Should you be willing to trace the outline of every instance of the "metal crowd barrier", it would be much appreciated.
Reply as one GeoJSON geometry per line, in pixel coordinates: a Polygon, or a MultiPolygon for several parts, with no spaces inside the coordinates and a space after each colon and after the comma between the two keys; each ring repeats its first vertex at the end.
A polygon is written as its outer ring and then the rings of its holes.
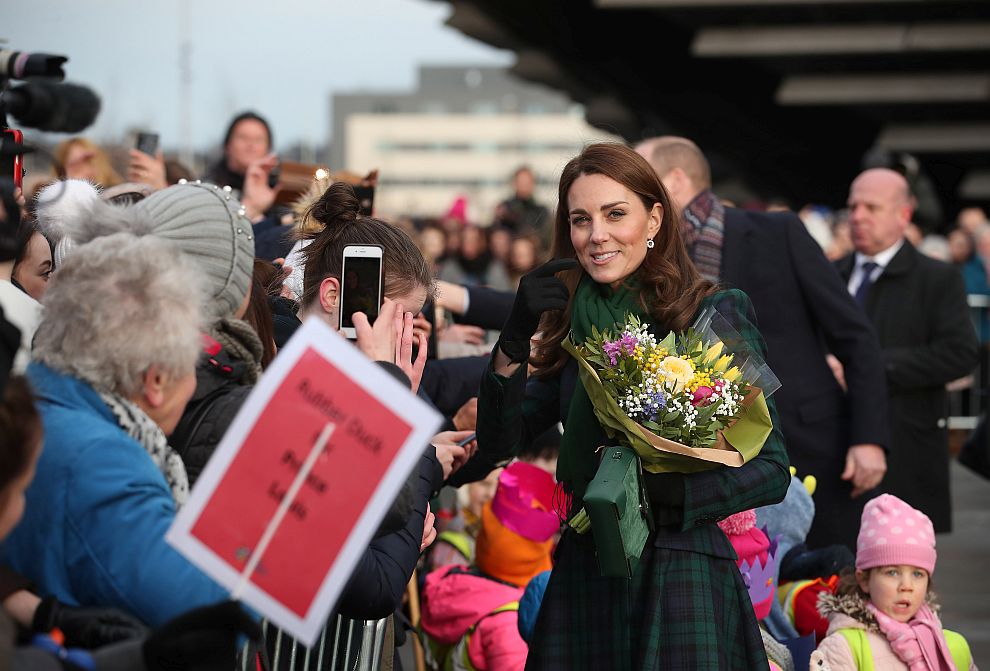
{"type": "Polygon", "coordinates": [[[260,651],[256,645],[246,644],[242,650],[238,667],[239,671],[342,671],[378,671],[386,660],[381,659],[388,627],[388,619],[361,621],[335,615],[328,620],[314,646],[309,649],[265,619],[262,623],[265,651],[260,651]]]}
{"type": "Polygon", "coordinates": [[[975,428],[979,419],[987,410],[990,387],[990,296],[979,294],[969,294],[968,299],[973,323],[980,340],[980,359],[977,367],[969,377],[949,384],[949,416],[948,429],[971,430],[975,428]]]}

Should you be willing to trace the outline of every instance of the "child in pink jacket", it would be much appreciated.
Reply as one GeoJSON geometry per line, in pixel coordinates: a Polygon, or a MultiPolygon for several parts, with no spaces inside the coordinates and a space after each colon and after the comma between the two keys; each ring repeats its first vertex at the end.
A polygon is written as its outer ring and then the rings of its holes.
{"type": "Polygon", "coordinates": [[[472,671],[523,671],[528,649],[518,630],[518,603],[530,578],[551,568],[552,538],[561,525],[552,508],[553,479],[550,474],[530,464],[516,462],[506,468],[499,477],[498,487],[492,500],[484,505],[476,548],[475,564],[471,566],[445,566],[428,574],[423,592],[421,625],[426,639],[427,656],[433,668],[472,671]]]}
{"type": "Polygon", "coordinates": [[[928,517],[896,497],[884,494],[870,501],[865,506],[858,538],[855,576],[848,574],[838,584],[835,595],[824,593],[819,597],[819,610],[829,621],[828,634],[812,657],[811,668],[816,671],[848,671],[872,669],[891,671],[968,671],[977,669],[964,637],[943,629],[932,600],[931,579],[936,560],[935,537],[932,524],[928,517]]]}

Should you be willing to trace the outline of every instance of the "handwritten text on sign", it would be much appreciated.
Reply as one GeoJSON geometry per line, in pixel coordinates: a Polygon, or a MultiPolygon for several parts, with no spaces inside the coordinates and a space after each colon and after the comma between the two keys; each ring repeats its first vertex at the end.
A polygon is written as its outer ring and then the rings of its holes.
{"type": "Polygon", "coordinates": [[[253,427],[219,487],[190,533],[234,567],[243,567],[307,455],[298,446],[272,450],[273,445],[311,446],[328,421],[336,423],[336,428],[258,566],[252,581],[300,617],[305,616],[321,583],[351,530],[340,521],[357,518],[378,485],[377,477],[362,477],[363,473],[379,473],[387,467],[413,428],[313,350],[305,352],[272,398],[269,406],[253,427]],[[312,544],[311,534],[319,534],[319,552],[299,553],[304,540],[312,544]],[[292,580],[276,569],[281,565],[292,565],[292,580]],[[235,528],[227,522],[231,519],[252,520],[235,528]],[[248,495],[250,489],[268,496],[248,495]],[[290,426],[279,419],[293,417],[290,426]]]}

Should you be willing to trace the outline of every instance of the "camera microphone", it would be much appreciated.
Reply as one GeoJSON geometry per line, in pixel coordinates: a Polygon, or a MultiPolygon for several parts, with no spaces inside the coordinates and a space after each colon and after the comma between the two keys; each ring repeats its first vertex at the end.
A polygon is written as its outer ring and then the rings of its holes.
{"type": "Polygon", "coordinates": [[[67,57],[42,53],[19,52],[7,49],[0,49],[0,78],[23,79],[29,77],[43,77],[61,81],[65,76],[62,66],[68,59],[67,57]]]}
{"type": "Polygon", "coordinates": [[[83,86],[42,81],[31,81],[6,90],[0,97],[0,108],[4,108],[18,120],[20,124],[44,131],[72,133],[82,131],[93,123],[100,110],[100,100],[92,90],[83,86]]]}

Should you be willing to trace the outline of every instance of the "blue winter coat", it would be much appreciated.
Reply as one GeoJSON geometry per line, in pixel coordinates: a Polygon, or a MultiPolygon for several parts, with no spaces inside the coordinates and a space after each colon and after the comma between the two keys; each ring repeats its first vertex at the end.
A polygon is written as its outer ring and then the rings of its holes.
{"type": "Polygon", "coordinates": [[[130,612],[151,626],[157,626],[187,610],[228,598],[227,592],[167,545],[164,537],[177,512],[168,485],[143,447],[121,430],[108,407],[88,384],[35,362],[28,368],[28,376],[34,387],[44,428],[44,444],[33,483],[27,490],[24,518],[4,543],[5,562],[34,581],[41,594],[52,594],[69,605],[114,606],[130,612]]]}

